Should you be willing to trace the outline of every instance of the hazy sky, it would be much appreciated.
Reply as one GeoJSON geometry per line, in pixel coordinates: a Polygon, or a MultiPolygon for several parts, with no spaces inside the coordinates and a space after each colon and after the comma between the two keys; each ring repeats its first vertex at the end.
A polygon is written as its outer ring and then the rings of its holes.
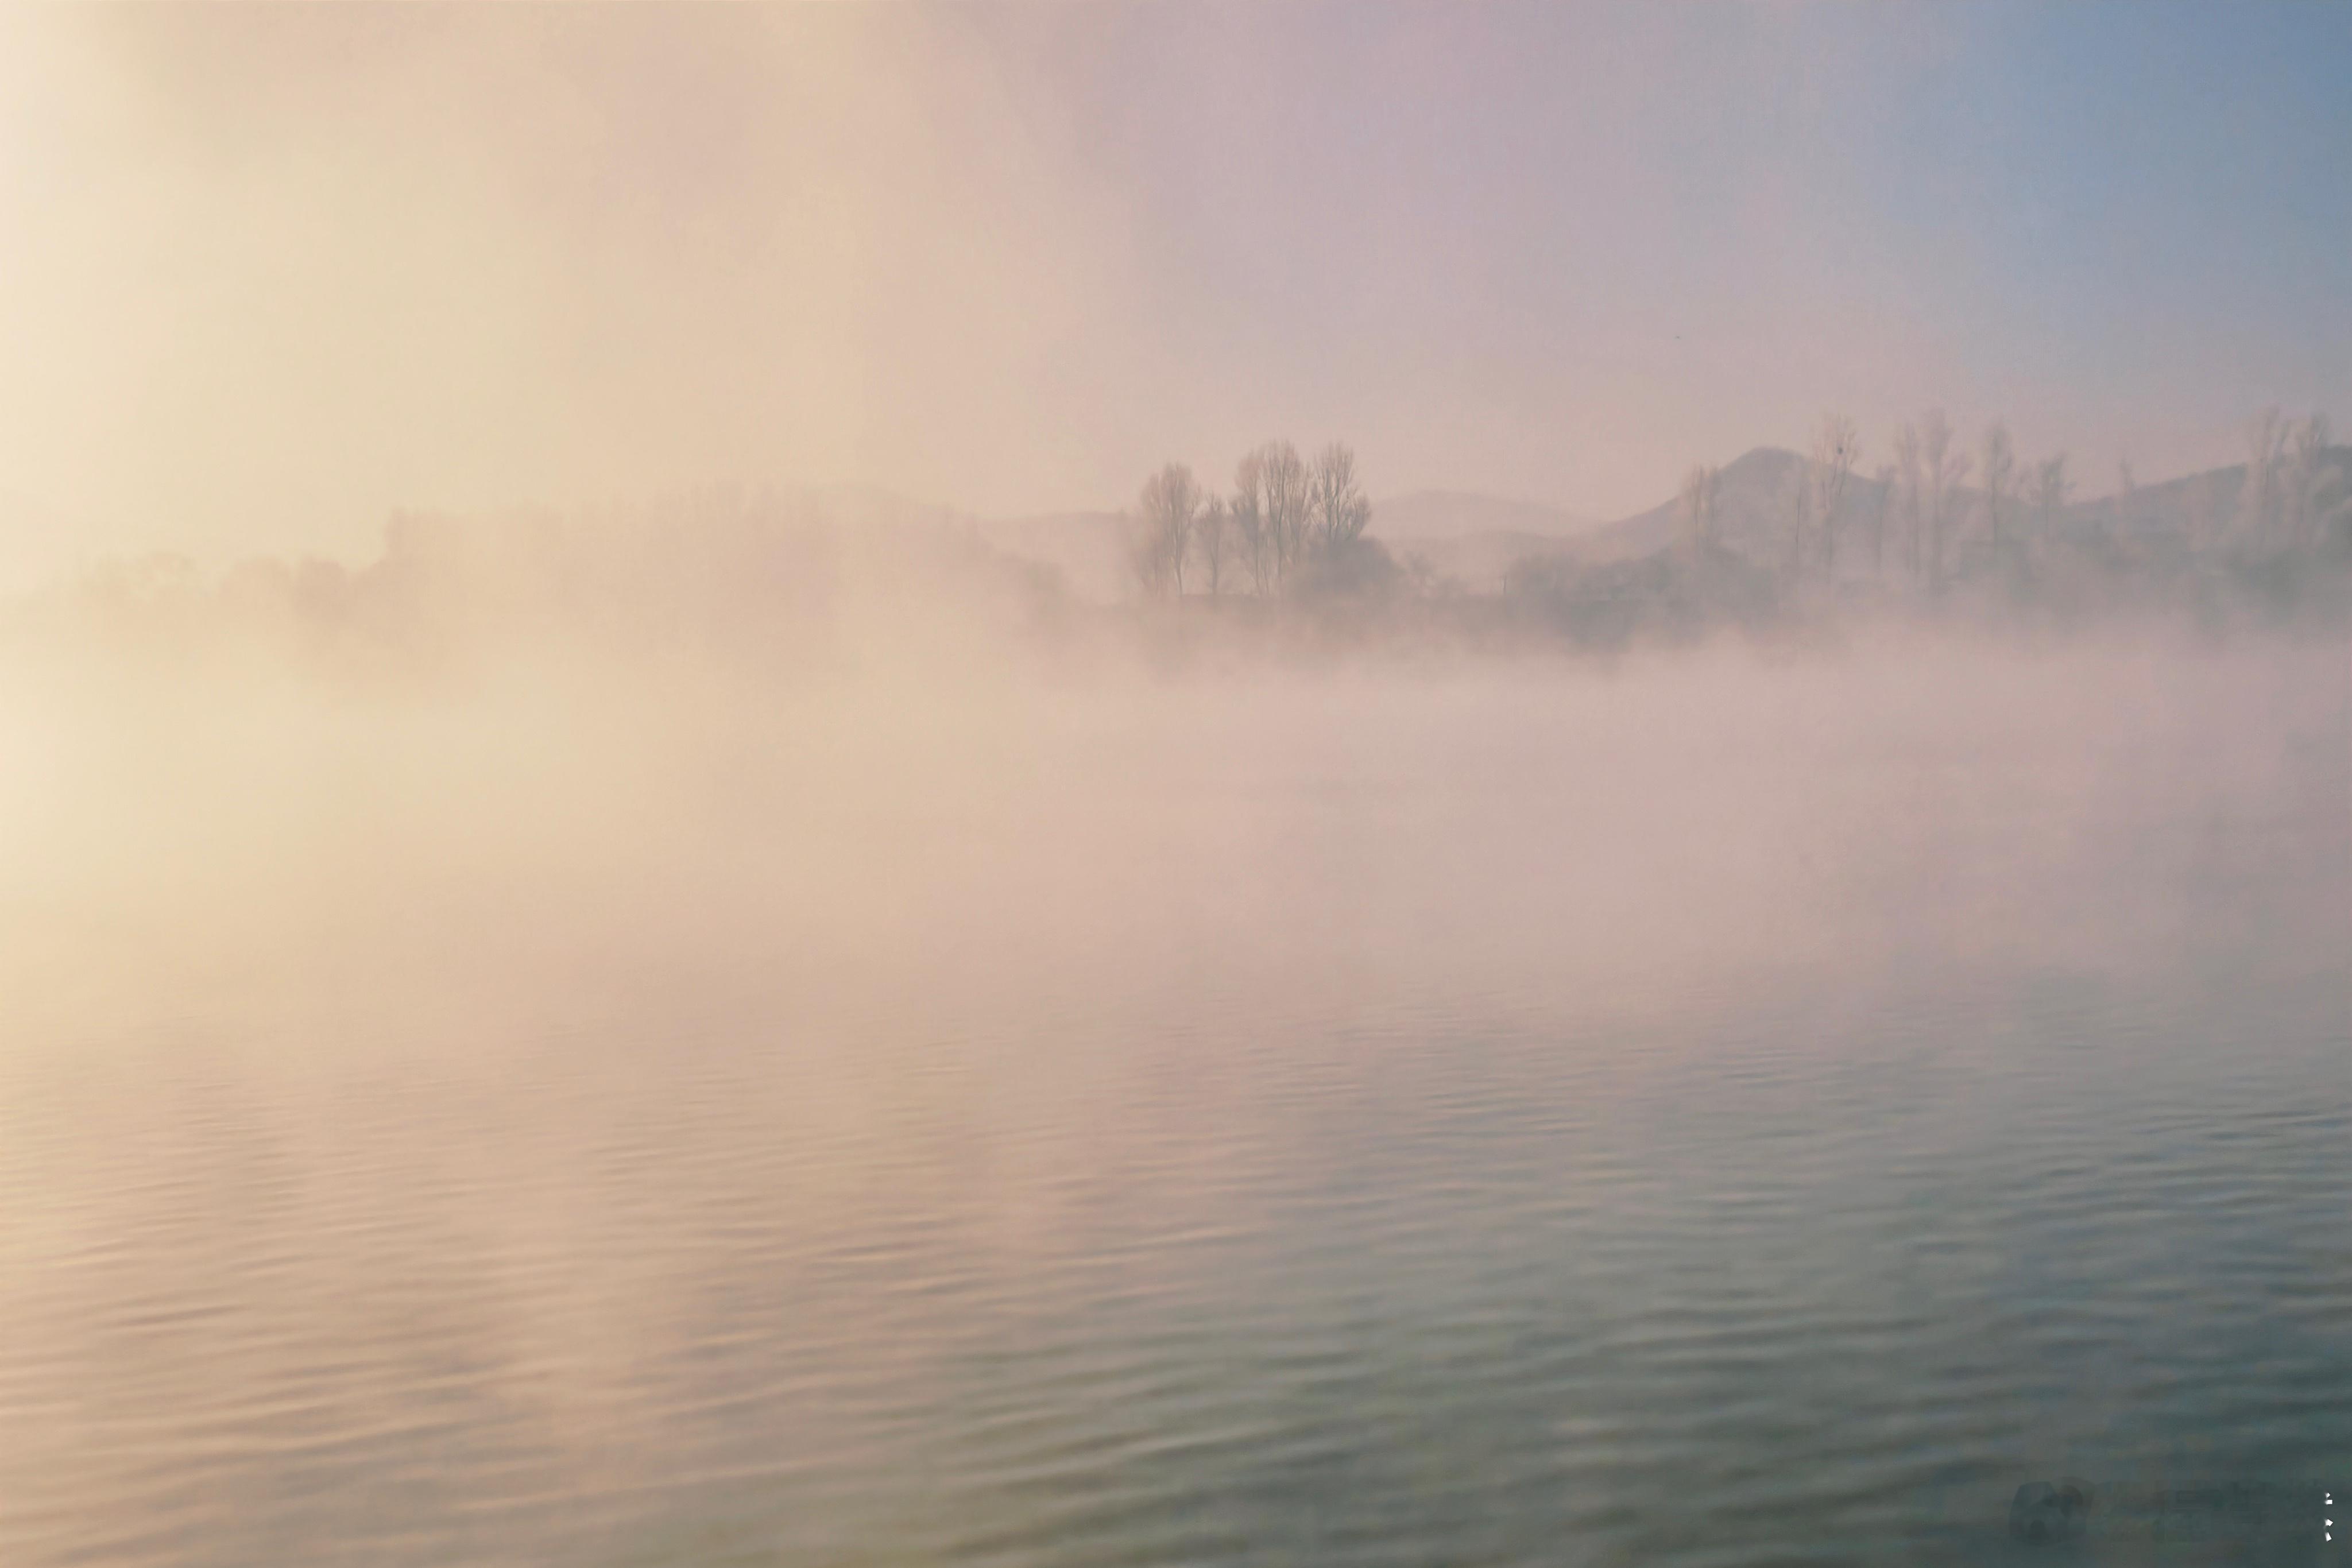
{"type": "Polygon", "coordinates": [[[1090,5],[7,10],[0,29],[0,580],[111,549],[366,550],[391,509],[630,497],[718,479],[870,483],[985,513],[1118,506],[1168,456],[1226,477],[1237,451],[1267,433],[1356,441],[1373,492],[1472,487],[1614,516],[1664,498],[1685,463],[1801,439],[1824,406],[1856,413],[1877,459],[1893,419],[1938,402],[1966,428],[2005,415],[2029,455],[2069,447],[2095,491],[2127,455],[2145,479],[2233,459],[2242,417],[2264,402],[2352,414],[2352,4],[1820,5],[1108,4],[1090,5]]]}

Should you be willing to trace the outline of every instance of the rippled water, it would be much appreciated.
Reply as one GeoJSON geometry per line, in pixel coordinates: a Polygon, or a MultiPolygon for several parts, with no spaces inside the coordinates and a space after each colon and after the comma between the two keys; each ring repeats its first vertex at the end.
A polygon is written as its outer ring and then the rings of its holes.
{"type": "MultiPolygon", "coordinates": [[[[88,920],[113,1008],[12,1011],[0,1083],[0,1560],[9,1564],[1862,1563],[2001,1561],[2016,1485],[2053,1476],[2352,1480],[2352,684],[2341,649],[2212,655],[2016,655],[1938,685],[1890,667],[1306,682],[1271,694],[1216,682],[995,715],[986,737],[933,714],[849,736],[895,782],[820,800],[792,792],[793,722],[691,763],[697,827],[547,836],[494,856],[431,822],[375,859],[353,850],[260,936],[241,927],[170,987],[142,968],[186,918],[88,920]],[[993,747],[986,788],[927,786],[932,748],[993,747]]],[[[318,839],[248,825],[229,863],[319,862],[318,839]]],[[[2303,1537],[2249,1561],[2325,1562],[2303,1537]]]]}

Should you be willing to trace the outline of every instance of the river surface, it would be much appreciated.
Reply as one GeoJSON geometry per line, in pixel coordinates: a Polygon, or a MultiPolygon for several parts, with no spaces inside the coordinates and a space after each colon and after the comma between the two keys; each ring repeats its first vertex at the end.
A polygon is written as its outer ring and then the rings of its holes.
{"type": "MultiPolygon", "coordinates": [[[[14,1567],[306,1564],[939,1565],[1958,1563],[2032,1558],[2007,1531],[2025,1481],[2352,1483],[2352,687],[2343,648],[2120,648],[1665,662],[1652,669],[1200,677],[978,701],[799,697],[749,716],[713,708],[584,733],[420,712],[271,718],[268,776],[226,752],[171,774],[184,711],[66,740],[19,802],[0,1053],[0,1561],[14,1567]]],[[[2311,1520],[2250,1543],[2164,1547],[2197,1561],[2327,1562],[2311,1520]]]]}

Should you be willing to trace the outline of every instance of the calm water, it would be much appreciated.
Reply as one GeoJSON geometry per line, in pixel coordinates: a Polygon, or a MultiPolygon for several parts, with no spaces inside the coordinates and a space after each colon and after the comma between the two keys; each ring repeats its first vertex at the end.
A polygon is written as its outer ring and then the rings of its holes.
{"type": "MultiPolygon", "coordinates": [[[[1955,667],[1675,668],[1606,681],[1527,673],[1076,695],[975,716],[948,706],[869,720],[786,715],[687,747],[561,821],[467,815],[522,763],[350,793],[430,733],[304,729],[279,810],[239,817],[198,794],[152,831],[217,836],[190,915],[186,878],[51,900],[83,987],[0,1018],[0,1562],[7,1564],[1865,1563],[2006,1561],[2009,1500],[2024,1479],[2352,1479],[2352,745],[2342,649],[2012,655],[1955,667]]],[[[2245,1561],[2326,1562],[2310,1531],[2243,1549],[2245,1561]]]]}

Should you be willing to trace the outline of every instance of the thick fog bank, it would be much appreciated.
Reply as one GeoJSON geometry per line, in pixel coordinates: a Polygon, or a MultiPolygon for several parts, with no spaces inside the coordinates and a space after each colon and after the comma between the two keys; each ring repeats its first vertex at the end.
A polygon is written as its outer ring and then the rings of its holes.
{"type": "Polygon", "coordinates": [[[135,1039],[274,1040],[307,1051],[380,1034],[460,1051],[641,1013],[656,1032],[711,1015],[840,1019],[909,1010],[950,1030],[1080,1005],[1182,1011],[1211,990],[1266,981],[1328,999],[1476,995],[1504,1005],[1654,1009],[1701,988],[2017,961],[2084,969],[2196,941],[2198,962],[2331,965],[2352,889],[2352,678],[2341,640],[2114,631],[2040,642],[1878,627],[1791,648],[1724,642],[1597,663],[1542,658],[1297,663],[995,662],[952,653],[768,680],[725,660],[625,656],[527,638],[427,685],[323,680],[279,659],[124,663],[21,641],[0,664],[0,1033],[19,1051],[135,1039]],[[2242,943],[2216,955],[2211,916],[2251,874],[2274,881],[2242,908],[2242,943]]]}

